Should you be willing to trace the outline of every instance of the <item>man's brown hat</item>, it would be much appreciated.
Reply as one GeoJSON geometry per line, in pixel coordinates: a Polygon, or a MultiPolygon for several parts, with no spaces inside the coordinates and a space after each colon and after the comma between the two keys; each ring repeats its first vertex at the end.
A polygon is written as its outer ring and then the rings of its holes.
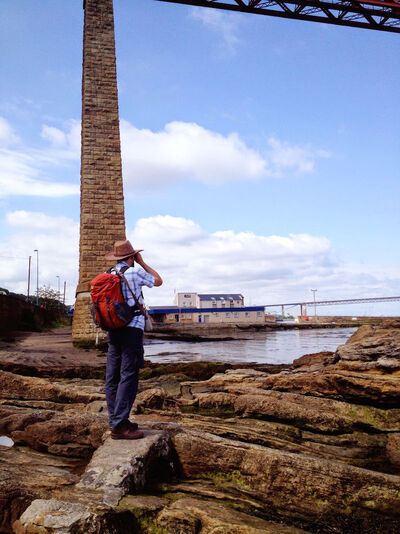
{"type": "Polygon", "coordinates": [[[121,259],[126,258],[135,254],[142,251],[143,249],[139,250],[135,250],[132,246],[129,240],[122,240],[114,242],[114,249],[105,255],[105,258],[111,260],[117,260],[121,259]]]}

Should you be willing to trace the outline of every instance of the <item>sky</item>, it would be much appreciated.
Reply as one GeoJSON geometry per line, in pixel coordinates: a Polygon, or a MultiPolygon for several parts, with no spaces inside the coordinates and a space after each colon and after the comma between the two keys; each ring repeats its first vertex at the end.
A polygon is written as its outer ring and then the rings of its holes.
{"type": "MultiPolygon", "coordinates": [[[[400,36],[396,34],[178,5],[150,0],[114,0],[121,139],[127,235],[136,248],[144,248],[143,257],[164,278],[164,285],[144,294],[149,305],[172,304],[175,291],[243,293],[247,304],[256,305],[313,300],[311,289],[317,289],[316,300],[400,295],[399,200],[400,109],[397,102],[400,88],[400,36]]],[[[83,18],[82,0],[2,0],[0,10],[0,287],[27,293],[28,259],[32,255],[32,285],[35,291],[37,260],[39,254],[39,284],[55,288],[67,281],[67,303],[73,303],[78,272],[81,81],[83,18]]],[[[318,308],[320,314],[400,315],[400,303],[318,308]]]]}

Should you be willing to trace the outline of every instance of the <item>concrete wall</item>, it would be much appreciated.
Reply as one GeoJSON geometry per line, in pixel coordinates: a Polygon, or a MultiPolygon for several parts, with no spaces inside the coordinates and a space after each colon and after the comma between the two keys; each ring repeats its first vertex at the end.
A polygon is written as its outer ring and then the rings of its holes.
{"type": "Polygon", "coordinates": [[[38,330],[49,324],[55,318],[52,314],[46,310],[41,309],[33,304],[28,303],[15,297],[6,295],[0,295],[0,334],[4,336],[14,331],[23,330],[38,330]]]}

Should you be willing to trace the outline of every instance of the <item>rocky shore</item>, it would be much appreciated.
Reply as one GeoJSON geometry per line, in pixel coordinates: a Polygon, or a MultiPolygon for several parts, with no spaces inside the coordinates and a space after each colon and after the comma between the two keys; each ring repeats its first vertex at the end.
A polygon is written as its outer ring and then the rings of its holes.
{"type": "Polygon", "coordinates": [[[102,353],[72,347],[65,330],[24,337],[14,343],[3,342],[0,348],[0,434],[14,440],[14,447],[0,447],[0,533],[35,534],[95,533],[192,534],[297,534],[304,533],[397,534],[400,530],[400,321],[388,321],[378,327],[363,326],[337,351],[306,355],[287,366],[237,366],[204,363],[149,365],[143,370],[139,393],[132,415],[144,431],[144,439],[131,442],[114,441],[109,438],[103,384],[105,358],[102,353]]]}

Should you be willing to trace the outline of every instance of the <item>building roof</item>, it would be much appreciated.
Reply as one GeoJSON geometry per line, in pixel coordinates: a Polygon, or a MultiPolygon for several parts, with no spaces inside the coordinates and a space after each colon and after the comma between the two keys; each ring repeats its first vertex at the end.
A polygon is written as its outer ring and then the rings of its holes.
{"type": "Polygon", "coordinates": [[[235,300],[239,300],[243,299],[243,295],[239,294],[197,294],[201,301],[202,300],[214,300],[212,299],[219,300],[228,300],[232,299],[235,300]]]}

